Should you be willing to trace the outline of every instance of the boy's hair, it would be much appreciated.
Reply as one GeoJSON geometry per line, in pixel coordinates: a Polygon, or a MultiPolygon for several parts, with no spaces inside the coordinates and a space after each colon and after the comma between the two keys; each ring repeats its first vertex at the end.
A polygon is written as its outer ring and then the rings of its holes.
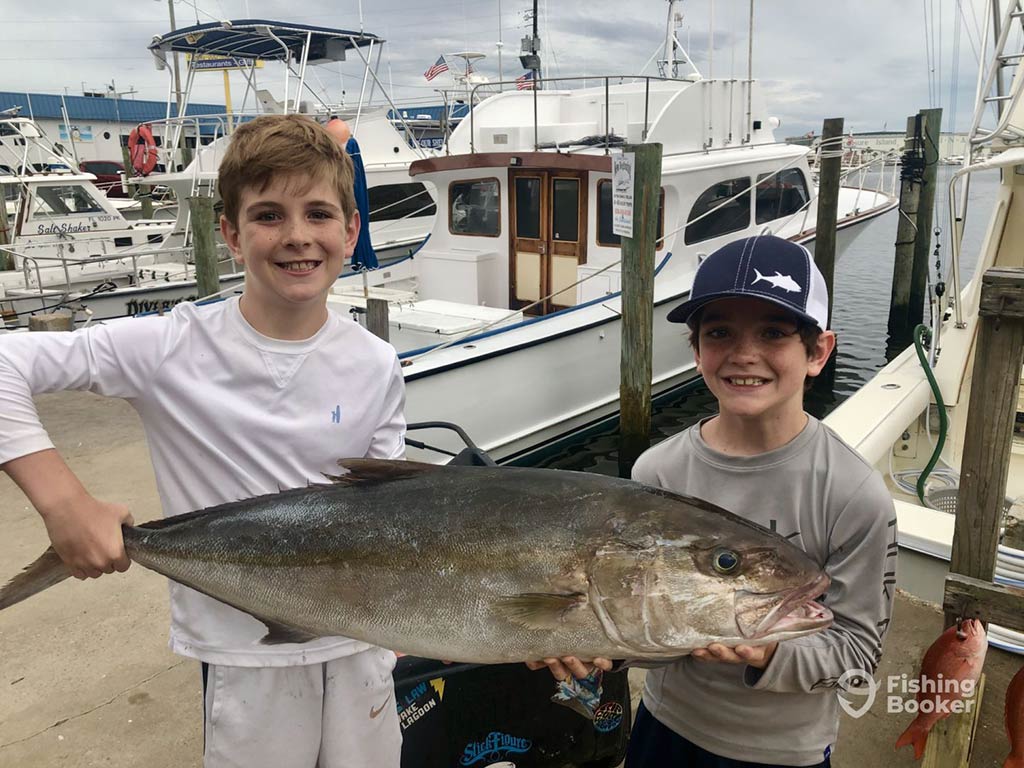
{"type": "Polygon", "coordinates": [[[263,191],[276,176],[294,176],[309,182],[324,181],[336,189],[346,221],[351,220],[356,210],[353,188],[354,171],[351,159],[340,144],[317,122],[303,114],[261,116],[238,127],[233,134],[219,169],[218,184],[224,207],[224,216],[237,228],[242,191],[247,188],[263,191]]]}

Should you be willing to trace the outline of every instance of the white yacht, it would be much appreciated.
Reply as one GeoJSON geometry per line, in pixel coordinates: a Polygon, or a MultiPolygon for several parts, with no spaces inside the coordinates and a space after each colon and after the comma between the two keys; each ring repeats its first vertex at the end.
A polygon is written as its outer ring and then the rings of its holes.
{"type": "MultiPolygon", "coordinates": [[[[445,420],[461,424],[483,449],[502,462],[523,460],[539,448],[618,414],[621,319],[621,250],[612,225],[612,159],[622,143],[659,142],[663,148],[654,293],[653,392],[658,396],[697,377],[682,327],[665,322],[666,312],[688,295],[699,259],[729,240],[766,231],[807,244],[815,240],[817,199],[807,162],[808,148],[779,143],[756,81],[703,79],[697,72],[681,77],[589,77],[590,87],[572,88],[579,80],[545,80],[541,91],[503,91],[477,104],[449,138],[449,154],[413,162],[410,175],[437,189],[438,215],[431,236],[414,257],[368,274],[338,281],[329,306],[359,318],[367,296],[389,300],[389,335],[404,364],[409,421],[445,420]]],[[[896,199],[886,191],[844,188],[839,198],[839,247],[869,220],[895,207],[896,199]]],[[[439,433],[436,444],[453,452],[461,446],[439,433]]]]}

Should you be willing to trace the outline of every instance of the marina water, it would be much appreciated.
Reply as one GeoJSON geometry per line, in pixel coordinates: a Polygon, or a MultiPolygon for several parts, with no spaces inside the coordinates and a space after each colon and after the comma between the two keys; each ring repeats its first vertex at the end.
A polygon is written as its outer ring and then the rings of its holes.
{"type": "MultiPolygon", "coordinates": [[[[886,364],[887,324],[895,250],[898,211],[894,210],[866,224],[845,251],[836,267],[832,326],[838,337],[838,354],[834,389],[832,393],[809,392],[805,405],[810,413],[822,418],[849,396],[886,364]]],[[[618,475],[618,423],[612,423],[562,446],[558,451],[530,463],[535,466],[618,475]]],[[[655,402],[652,414],[651,443],[655,443],[683,430],[697,421],[717,412],[717,403],[701,381],[655,402]]],[[[973,275],[975,258],[982,242],[999,184],[999,171],[986,171],[972,174],[968,212],[961,255],[961,285],[973,275]]],[[[938,239],[944,275],[951,256],[946,195],[950,176],[957,166],[944,166],[939,169],[936,209],[933,227],[942,228],[938,239]]],[[[934,236],[929,261],[929,280],[935,280],[934,236]]],[[[875,177],[865,179],[865,189],[874,189],[875,177]]],[[[948,284],[947,297],[954,288],[948,284]]]]}

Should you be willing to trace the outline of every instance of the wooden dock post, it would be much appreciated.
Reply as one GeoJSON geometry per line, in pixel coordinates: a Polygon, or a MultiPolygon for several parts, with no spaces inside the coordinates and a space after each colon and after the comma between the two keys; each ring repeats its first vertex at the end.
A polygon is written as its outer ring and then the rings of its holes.
{"type": "Polygon", "coordinates": [[[895,257],[888,322],[889,343],[887,353],[890,360],[909,345],[912,331],[916,323],[908,323],[910,297],[917,229],[917,221],[923,172],[924,115],[920,113],[908,118],[904,152],[902,157],[901,178],[895,257]]]}
{"type": "Polygon", "coordinates": [[[910,296],[908,306],[908,327],[912,329],[923,320],[932,236],[933,216],[937,185],[938,151],[942,118],[942,108],[921,110],[923,121],[924,151],[924,174],[917,214],[917,235],[915,243],[910,296]]]}
{"type": "Polygon", "coordinates": [[[633,237],[622,237],[621,287],[622,323],[620,369],[620,440],[618,461],[620,476],[628,477],[637,458],[650,445],[654,268],[663,149],[660,143],[623,145],[623,154],[631,153],[635,156],[634,185],[633,237]]]}
{"type": "Polygon", "coordinates": [[[367,329],[372,333],[385,341],[389,341],[389,307],[387,299],[373,298],[366,298],[367,325],[367,329]]]}
{"type": "MultiPolygon", "coordinates": [[[[829,317],[831,322],[834,299],[834,276],[835,272],[838,200],[841,181],[843,118],[829,118],[824,120],[821,139],[822,155],[819,173],[819,185],[814,248],[814,259],[826,282],[829,298],[829,317]]],[[[818,392],[830,392],[834,389],[836,352],[832,356],[813,384],[818,392]]]]}
{"type": "MultiPolygon", "coordinates": [[[[968,414],[968,425],[962,457],[950,570],[945,582],[944,607],[947,628],[958,619],[975,618],[1024,632],[1024,590],[993,584],[999,530],[1003,513],[1019,378],[1024,358],[1024,269],[994,268],[984,273],[979,314],[980,320],[968,414]]],[[[960,768],[970,753],[971,728],[961,726],[957,731],[961,747],[936,750],[934,768],[960,768]]],[[[971,718],[968,712],[951,718],[971,718]]],[[[951,732],[958,728],[955,723],[948,724],[951,732]]]]}
{"type": "Polygon", "coordinates": [[[220,289],[214,233],[214,208],[212,198],[207,196],[190,196],[187,201],[190,209],[193,252],[197,285],[197,298],[203,298],[217,293],[220,289]]]}
{"type": "MultiPolygon", "coordinates": [[[[1,248],[10,244],[13,238],[13,234],[11,231],[9,217],[6,208],[6,202],[0,198],[0,270],[9,270],[14,268],[13,258],[1,248]]],[[[3,187],[0,187],[0,192],[2,192],[3,187]]]]}

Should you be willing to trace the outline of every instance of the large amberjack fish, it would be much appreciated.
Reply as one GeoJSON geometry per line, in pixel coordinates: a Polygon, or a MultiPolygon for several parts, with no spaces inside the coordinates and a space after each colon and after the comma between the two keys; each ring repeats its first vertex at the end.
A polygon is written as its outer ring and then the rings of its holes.
{"type": "MultiPolygon", "coordinates": [[[[813,601],[827,590],[829,579],[805,553],[778,535],[709,504],[629,481],[593,474],[551,470],[448,466],[362,459],[339,461],[344,473],[331,484],[286,491],[122,529],[131,560],[256,617],[269,628],[263,643],[300,642],[321,636],[342,635],[409,654],[464,662],[499,663],[568,655],[657,662],[681,656],[712,642],[755,645],[810,634],[831,624],[831,611],[813,601]]],[[[66,577],[66,569],[51,550],[0,591],[0,610],[66,577]]]]}
{"type": "Polygon", "coordinates": [[[981,621],[970,619],[948,627],[928,649],[924,655],[918,677],[916,698],[919,713],[898,739],[895,746],[897,750],[906,745],[913,745],[915,760],[923,756],[929,734],[934,725],[963,706],[955,704],[970,697],[981,674],[988,646],[986,631],[981,621]]]}

